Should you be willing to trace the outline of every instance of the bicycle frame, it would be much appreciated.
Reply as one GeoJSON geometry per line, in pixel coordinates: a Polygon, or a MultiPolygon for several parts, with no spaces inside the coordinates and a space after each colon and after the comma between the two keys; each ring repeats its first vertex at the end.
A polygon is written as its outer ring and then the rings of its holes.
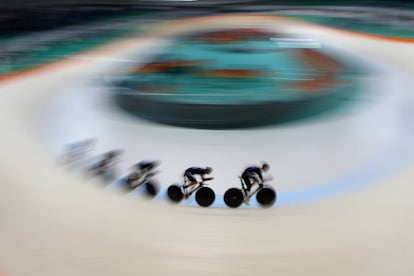
{"type": "Polygon", "coordinates": [[[204,182],[207,181],[214,179],[212,178],[208,178],[204,179],[193,186],[197,186],[191,190],[188,194],[188,196],[190,196],[194,193],[198,191],[200,189],[205,185],[208,185],[204,182]]]}
{"type": "Polygon", "coordinates": [[[246,194],[246,199],[249,199],[259,191],[264,188],[262,187],[264,186],[258,185],[260,186],[256,188],[255,191],[251,192],[247,195],[246,194]]]}
{"type": "Polygon", "coordinates": [[[264,179],[262,183],[258,183],[257,182],[258,186],[254,191],[247,194],[247,187],[243,180],[241,176],[239,176],[240,181],[241,183],[242,189],[245,194],[246,199],[249,199],[263,188],[264,183],[270,180],[272,180],[272,177],[267,178],[269,179],[264,179]]]}
{"type": "Polygon", "coordinates": [[[151,180],[158,172],[159,171],[151,171],[147,173],[145,173],[139,178],[132,181],[130,185],[134,187],[137,187],[151,180]]]}

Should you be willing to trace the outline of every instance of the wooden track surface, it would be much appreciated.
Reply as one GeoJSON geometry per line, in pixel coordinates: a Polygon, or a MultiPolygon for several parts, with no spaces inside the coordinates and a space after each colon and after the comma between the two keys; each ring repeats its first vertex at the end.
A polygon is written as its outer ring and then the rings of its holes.
{"type": "MultiPolygon", "coordinates": [[[[414,175],[412,165],[399,171],[387,179],[356,193],[312,204],[302,204],[262,210],[207,209],[175,206],[123,197],[87,186],[79,179],[56,165],[54,158],[44,151],[38,129],[42,107],[50,96],[65,83],[75,82],[109,70],[110,63],[91,58],[58,62],[43,70],[26,73],[3,82],[0,87],[0,124],[2,128],[0,151],[0,271],[6,275],[60,275],[148,275],[282,275],[413,275],[414,240],[412,236],[414,228],[413,211],[414,175]]],[[[305,33],[335,40],[353,51],[391,64],[414,76],[414,48],[412,44],[389,41],[322,28],[286,19],[278,20],[249,16],[256,24],[272,24],[293,33],[305,33]]],[[[216,18],[194,18],[192,24],[182,21],[167,25],[170,29],[193,28],[207,24],[214,26],[224,23],[216,18]]],[[[128,48],[132,44],[129,40],[89,52],[89,57],[115,54],[128,48]]],[[[247,24],[243,15],[225,18],[229,25],[247,24]]],[[[152,39],[135,40],[141,44],[142,49],[151,48],[152,39]]],[[[161,32],[168,32],[164,24],[161,32]]]]}

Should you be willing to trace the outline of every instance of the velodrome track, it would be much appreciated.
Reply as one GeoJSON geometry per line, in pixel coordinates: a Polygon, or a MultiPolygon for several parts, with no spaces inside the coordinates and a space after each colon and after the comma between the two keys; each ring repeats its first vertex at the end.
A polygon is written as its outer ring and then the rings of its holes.
{"type": "MultiPolygon", "coordinates": [[[[414,268],[411,262],[414,251],[414,243],[411,237],[414,226],[411,216],[414,206],[412,199],[413,180],[411,151],[412,123],[409,107],[412,101],[410,77],[414,75],[414,48],[412,42],[392,40],[330,29],[282,18],[275,19],[250,16],[255,23],[271,23],[291,33],[308,35],[324,40],[331,40],[345,49],[390,68],[387,72],[404,84],[398,88],[398,82],[391,88],[400,90],[406,105],[386,107],[383,111],[401,114],[391,124],[399,125],[398,139],[404,152],[397,161],[402,164],[375,181],[375,185],[367,185],[355,191],[316,201],[282,205],[267,209],[254,209],[200,208],[184,206],[172,206],[161,201],[145,201],[97,189],[56,165],[56,157],[47,150],[48,139],[42,134],[45,107],[56,93],[72,84],[95,78],[114,69],[110,58],[120,58],[139,43],[140,50],[151,49],[165,33],[182,28],[196,28],[200,26],[219,24],[217,18],[193,19],[192,24],[183,21],[159,27],[159,36],[118,41],[83,54],[79,57],[59,61],[2,81],[0,89],[0,122],[2,126],[0,205],[0,273],[7,275],[203,275],[209,274],[234,275],[390,275],[412,275],[414,268]]],[[[229,16],[226,20],[230,24],[244,24],[246,18],[229,16]]],[[[371,123],[380,129],[385,117],[371,123]]],[[[107,141],[105,146],[115,146],[118,141],[107,141]]],[[[289,164],[288,171],[295,172],[295,164],[289,164]]],[[[277,177],[277,165],[272,174],[277,177]]]]}

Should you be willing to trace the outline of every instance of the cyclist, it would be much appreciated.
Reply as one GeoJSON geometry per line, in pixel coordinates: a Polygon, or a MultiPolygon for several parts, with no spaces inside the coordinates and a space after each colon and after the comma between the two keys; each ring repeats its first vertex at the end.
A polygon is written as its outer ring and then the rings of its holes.
{"type": "Polygon", "coordinates": [[[264,183],[263,176],[263,172],[267,172],[269,170],[270,166],[265,162],[259,167],[260,166],[251,166],[245,169],[242,174],[241,178],[243,181],[244,185],[242,185],[242,188],[246,195],[249,193],[253,185],[258,184],[261,188],[263,185],[263,181],[264,183]]]}
{"type": "Polygon", "coordinates": [[[116,169],[115,171],[116,164],[117,164],[122,153],[122,151],[120,150],[112,150],[108,152],[103,154],[101,158],[90,168],[91,172],[96,176],[102,176],[105,180],[109,181],[115,179],[116,175],[116,169]]]}
{"type": "Polygon", "coordinates": [[[214,170],[210,167],[191,167],[187,169],[186,169],[184,173],[184,185],[181,187],[183,188],[185,197],[188,197],[187,188],[188,188],[197,184],[207,179],[205,176],[212,173],[211,172],[214,170]],[[195,175],[199,175],[201,179],[201,181],[197,181],[195,175]]]}
{"type": "Polygon", "coordinates": [[[64,163],[70,165],[76,164],[82,162],[84,162],[87,158],[88,153],[91,151],[96,143],[95,139],[90,138],[90,139],[85,140],[73,143],[68,145],[65,153],[63,159],[64,163]]]}
{"type": "Polygon", "coordinates": [[[144,160],[139,162],[133,166],[133,172],[129,174],[127,178],[127,182],[131,187],[132,188],[137,186],[149,178],[154,174],[154,170],[158,165],[159,167],[159,161],[150,161],[144,160]]]}

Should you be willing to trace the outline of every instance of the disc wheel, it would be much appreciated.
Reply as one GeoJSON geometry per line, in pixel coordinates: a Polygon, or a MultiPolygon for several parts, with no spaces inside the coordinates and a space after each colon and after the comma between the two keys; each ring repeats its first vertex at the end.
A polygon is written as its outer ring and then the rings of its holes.
{"type": "Polygon", "coordinates": [[[197,191],[195,197],[196,201],[200,206],[205,207],[209,207],[215,200],[215,193],[211,188],[207,187],[202,187],[201,189],[197,191]]]}
{"type": "Polygon", "coordinates": [[[266,187],[266,186],[258,192],[256,196],[257,202],[261,205],[265,207],[269,207],[269,206],[273,205],[276,200],[276,193],[274,189],[270,187],[266,187]]]}
{"type": "Polygon", "coordinates": [[[224,201],[227,206],[232,208],[236,208],[240,206],[242,204],[243,200],[243,194],[241,190],[237,188],[232,188],[228,190],[227,190],[224,195],[224,201]]]}
{"type": "Polygon", "coordinates": [[[155,197],[158,192],[158,188],[156,184],[155,186],[155,184],[151,182],[147,182],[145,185],[145,189],[146,193],[149,197],[155,197]]]}
{"type": "Polygon", "coordinates": [[[168,197],[169,197],[171,201],[179,203],[177,202],[180,202],[182,200],[184,195],[180,186],[176,185],[170,185],[167,191],[168,197]]]}

